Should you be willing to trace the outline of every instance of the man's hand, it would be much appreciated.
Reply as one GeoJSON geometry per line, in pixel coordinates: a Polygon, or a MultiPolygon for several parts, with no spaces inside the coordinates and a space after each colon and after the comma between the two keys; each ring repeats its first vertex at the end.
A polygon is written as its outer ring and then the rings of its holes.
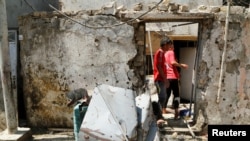
{"type": "Polygon", "coordinates": [[[186,64],[180,64],[180,67],[187,69],[188,67],[188,65],[186,64]]]}

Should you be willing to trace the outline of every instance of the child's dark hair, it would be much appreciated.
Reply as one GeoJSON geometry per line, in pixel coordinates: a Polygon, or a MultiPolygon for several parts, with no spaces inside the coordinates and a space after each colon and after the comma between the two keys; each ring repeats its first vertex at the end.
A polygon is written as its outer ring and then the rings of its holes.
{"type": "Polygon", "coordinates": [[[162,47],[167,44],[172,44],[173,43],[171,39],[167,36],[165,36],[161,39],[160,44],[161,48],[162,47]]]}

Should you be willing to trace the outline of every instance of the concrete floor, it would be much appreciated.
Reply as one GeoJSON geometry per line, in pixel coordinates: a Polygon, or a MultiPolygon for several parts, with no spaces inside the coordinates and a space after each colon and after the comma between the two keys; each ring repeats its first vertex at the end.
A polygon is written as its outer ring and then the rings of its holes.
{"type": "Polygon", "coordinates": [[[55,128],[51,129],[53,128],[46,129],[48,128],[33,128],[31,129],[32,133],[32,138],[31,138],[27,141],[75,141],[74,133],[73,129],[69,129],[55,128]]]}
{"type": "Polygon", "coordinates": [[[0,141],[25,141],[30,140],[28,139],[32,137],[32,136],[30,128],[23,127],[19,127],[16,129],[18,130],[11,134],[8,133],[7,129],[0,133],[0,141]]]}

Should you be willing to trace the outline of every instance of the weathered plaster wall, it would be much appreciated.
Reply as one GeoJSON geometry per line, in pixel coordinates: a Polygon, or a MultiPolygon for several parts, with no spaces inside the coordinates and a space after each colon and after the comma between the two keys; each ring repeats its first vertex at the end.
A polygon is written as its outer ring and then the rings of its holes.
{"type": "MultiPolygon", "coordinates": [[[[31,126],[67,127],[72,127],[72,107],[68,108],[66,102],[65,92],[82,87],[87,88],[90,95],[96,84],[102,84],[102,83],[125,88],[131,88],[139,82],[133,81],[136,77],[132,70],[128,67],[128,62],[137,55],[136,45],[133,42],[134,30],[132,26],[124,24],[110,28],[90,28],[73,22],[64,17],[58,17],[51,15],[55,17],[45,18],[28,16],[24,17],[20,20],[20,33],[24,38],[21,42],[21,60],[23,79],[23,87],[28,121],[31,126]]],[[[89,17],[85,14],[80,14],[74,17],[79,22],[96,27],[113,25],[119,23],[113,16],[91,16],[89,17]]]]}
{"type": "Polygon", "coordinates": [[[214,15],[216,16],[214,21],[210,23],[208,22],[207,27],[203,27],[201,44],[202,48],[201,57],[198,70],[197,87],[197,108],[202,110],[206,123],[215,124],[250,124],[250,99],[249,101],[250,93],[249,89],[250,83],[249,70],[250,62],[249,56],[250,50],[249,32],[250,22],[250,13],[239,7],[233,7],[229,19],[228,42],[225,54],[225,61],[224,70],[220,94],[218,95],[219,81],[224,42],[225,30],[225,13],[223,12],[214,15]],[[219,103],[216,102],[218,96],[219,96],[219,103]],[[246,12],[244,14],[240,12],[246,12]]]}

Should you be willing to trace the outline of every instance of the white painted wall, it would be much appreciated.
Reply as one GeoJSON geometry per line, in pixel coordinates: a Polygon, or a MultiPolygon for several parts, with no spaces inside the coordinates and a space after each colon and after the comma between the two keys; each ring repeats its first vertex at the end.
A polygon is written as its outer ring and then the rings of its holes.
{"type": "Polygon", "coordinates": [[[185,48],[180,48],[180,63],[184,63],[188,65],[188,69],[181,69],[180,76],[180,97],[186,100],[190,100],[192,95],[192,88],[194,68],[196,53],[196,48],[194,47],[183,47],[185,48]]]}

